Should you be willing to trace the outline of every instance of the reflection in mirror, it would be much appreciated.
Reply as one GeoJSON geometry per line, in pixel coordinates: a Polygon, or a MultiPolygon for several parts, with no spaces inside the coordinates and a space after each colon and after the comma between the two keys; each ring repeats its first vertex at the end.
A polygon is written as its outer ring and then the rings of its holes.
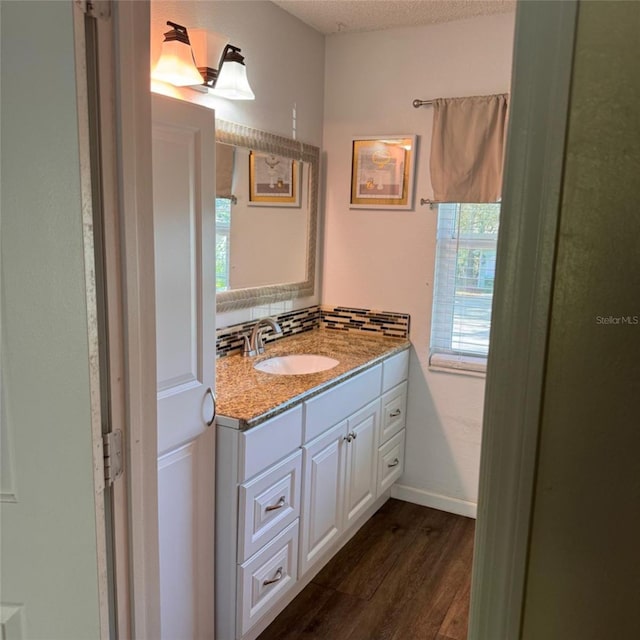
{"type": "Polygon", "coordinates": [[[319,148],[241,125],[218,120],[216,126],[216,265],[217,311],[222,312],[313,295],[315,271],[319,148]]]}
{"type": "Polygon", "coordinates": [[[306,279],[309,215],[309,164],[274,154],[256,152],[218,142],[216,146],[216,281],[217,292],[298,282],[306,279]]]}

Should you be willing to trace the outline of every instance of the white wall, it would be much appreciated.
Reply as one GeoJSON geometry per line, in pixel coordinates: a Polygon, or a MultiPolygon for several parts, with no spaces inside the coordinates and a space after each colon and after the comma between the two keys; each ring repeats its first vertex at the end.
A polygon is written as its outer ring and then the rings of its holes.
{"type": "MultiPolygon", "coordinates": [[[[151,0],[151,60],[153,65],[159,54],[167,19],[190,28],[205,28],[228,36],[232,44],[240,47],[245,58],[249,80],[256,97],[256,101],[230,101],[199,93],[189,89],[175,91],[174,95],[200,103],[215,109],[217,118],[233,121],[283,136],[292,137],[292,108],[296,105],[296,117],[297,140],[321,147],[323,126],[324,56],[325,41],[323,36],[269,1],[235,0],[210,1],[186,0],[151,0]]],[[[319,277],[314,296],[251,310],[218,314],[217,323],[219,327],[272,313],[319,303],[319,277]]]]}
{"type": "Polygon", "coordinates": [[[349,210],[352,135],[419,134],[415,200],[432,197],[428,162],[432,117],[430,108],[413,109],[412,100],[497,93],[509,91],[514,20],[511,13],[425,27],[414,27],[359,34],[336,34],[326,39],[324,151],[327,157],[324,262],[322,304],[344,305],[410,313],[413,349],[409,393],[406,471],[401,483],[401,497],[473,515],[477,499],[484,379],[456,374],[430,372],[428,366],[436,222],[436,211],[417,204],[413,212],[349,210]]]}

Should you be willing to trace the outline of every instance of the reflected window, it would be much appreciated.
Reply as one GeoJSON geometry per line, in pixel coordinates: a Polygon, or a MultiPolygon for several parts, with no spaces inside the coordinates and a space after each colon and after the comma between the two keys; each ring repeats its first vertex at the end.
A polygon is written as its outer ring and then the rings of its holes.
{"type": "Polygon", "coordinates": [[[216,292],[229,290],[229,266],[230,244],[230,228],[231,208],[232,202],[231,198],[216,198],[215,211],[216,209],[216,292]]]}

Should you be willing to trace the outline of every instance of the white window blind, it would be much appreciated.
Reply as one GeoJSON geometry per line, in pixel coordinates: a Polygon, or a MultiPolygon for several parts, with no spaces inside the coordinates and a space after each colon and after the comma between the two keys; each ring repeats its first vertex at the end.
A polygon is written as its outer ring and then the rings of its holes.
{"type": "Polygon", "coordinates": [[[485,357],[488,353],[497,241],[500,207],[498,203],[470,204],[447,203],[438,205],[438,215],[435,282],[432,319],[431,354],[450,354],[458,356],[485,357]]]}
{"type": "Polygon", "coordinates": [[[216,212],[216,291],[225,291],[229,289],[229,266],[230,244],[230,224],[232,199],[228,198],[216,198],[215,210],[216,212]]]}

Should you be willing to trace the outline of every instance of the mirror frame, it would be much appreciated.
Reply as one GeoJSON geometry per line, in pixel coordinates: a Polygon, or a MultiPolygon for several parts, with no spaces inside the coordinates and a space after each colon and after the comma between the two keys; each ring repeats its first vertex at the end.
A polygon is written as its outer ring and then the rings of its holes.
{"type": "Polygon", "coordinates": [[[307,252],[306,279],[300,282],[286,283],[226,291],[217,293],[216,298],[217,312],[225,312],[313,295],[315,287],[316,269],[316,246],[318,234],[318,185],[320,149],[314,146],[239,124],[216,119],[216,142],[275,154],[309,163],[309,220],[307,237],[308,243],[307,252]]]}

